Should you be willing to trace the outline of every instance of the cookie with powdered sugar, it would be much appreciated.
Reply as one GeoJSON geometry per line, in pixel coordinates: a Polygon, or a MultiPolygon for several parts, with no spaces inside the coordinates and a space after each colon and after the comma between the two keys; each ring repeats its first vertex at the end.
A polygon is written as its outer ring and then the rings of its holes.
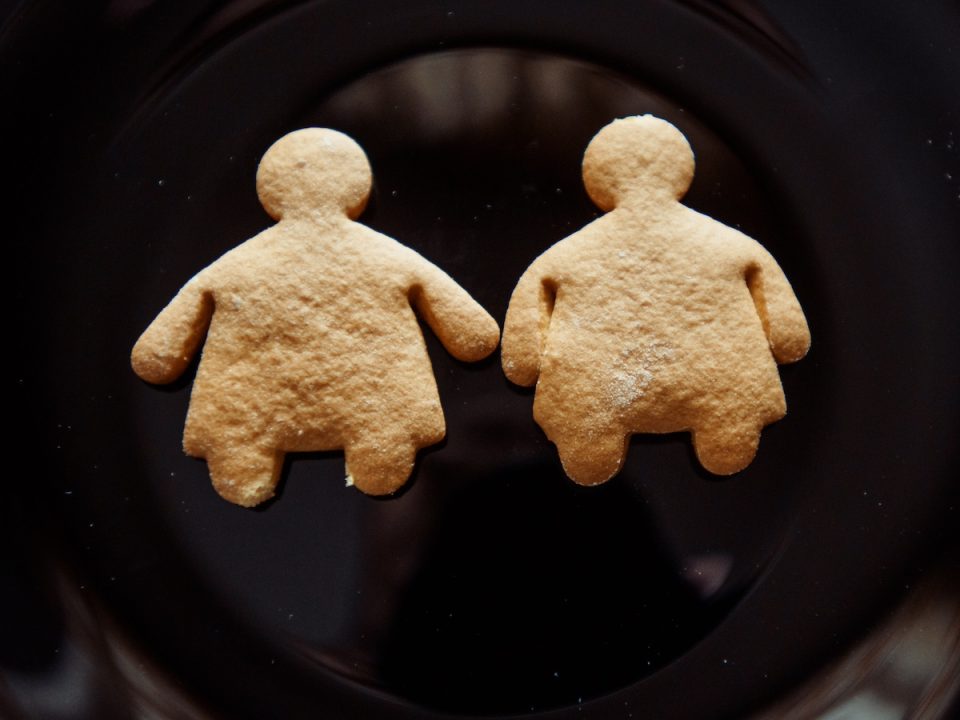
{"type": "Polygon", "coordinates": [[[575,482],[588,486],[604,482],[621,471],[631,434],[690,431],[699,463],[714,474],[730,474],[745,468],[756,455],[762,427],[785,416],[786,405],[777,364],[797,361],[808,352],[810,336],[805,316],[786,277],[773,257],[757,241],[680,203],[694,175],[694,154],[682,133],[667,121],[648,115],[616,120],[602,129],[589,144],[582,164],[586,191],[605,215],[548,249],[526,270],[511,296],[502,339],[502,364],[507,377],[516,384],[535,387],[534,418],[557,448],[565,471],[575,482]]]}

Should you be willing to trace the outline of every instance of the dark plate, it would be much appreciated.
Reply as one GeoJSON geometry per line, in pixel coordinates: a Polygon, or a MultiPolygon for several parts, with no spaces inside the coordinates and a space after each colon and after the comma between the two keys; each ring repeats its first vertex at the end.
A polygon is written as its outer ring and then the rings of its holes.
{"type": "MultiPolygon", "coordinates": [[[[825,696],[817,715],[842,702],[875,702],[903,713],[863,717],[945,717],[958,681],[956,512],[960,418],[960,102],[960,9],[952,3],[841,2],[819,9],[787,0],[603,2],[116,2],[106,3],[21,2],[0,33],[9,206],[5,214],[17,311],[8,338],[15,408],[6,497],[0,711],[36,718],[422,718],[448,716],[734,718],[825,696]],[[613,117],[648,112],[669,118],[691,139],[699,169],[686,203],[756,237],[779,259],[809,316],[814,348],[804,361],[781,369],[790,415],[764,432],[758,457],[746,471],[723,480],[700,471],[685,435],[635,438],[624,473],[600,488],[578,488],[564,477],[553,449],[531,419],[531,394],[508,385],[495,358],[473,366],[456,362],[427,337],[449,426],[446,442],[421,454],[411,485],[395,499],[375,500],[343,487],[342,454],[302,455],[288,460],[278,500],[251,512],[217,498],[204,465],[179,451],[191,378],[164,391],[140,382],[128,367],[129,350],[140,332],[190,275],[268,224],[252,184],[258,158],[274,139],[294,128],[318,124],[346,131],[366,148],[376,176],[373,201],[361,221],[410,245],[449,272],[501,321],[515,281],[536,254],[595,217],[578,175],[588,138],[613,117]],[[883,617],[918,586],[948,610],[939,662],[911,674],[915,682],[828,698],[806,682],[865,638],[897,637],[883,617]]],[[[830,671],[854,689],[870,668],[840,663],[830,671]]],[[[900,612],[891,622],[906,633],[918,617],[900,612]]]]}

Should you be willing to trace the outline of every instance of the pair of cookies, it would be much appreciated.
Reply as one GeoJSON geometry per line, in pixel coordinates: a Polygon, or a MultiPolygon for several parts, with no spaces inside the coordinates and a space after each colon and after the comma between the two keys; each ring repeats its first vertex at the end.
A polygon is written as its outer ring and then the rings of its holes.
{"type": "MultiPolygon", "coordinates": [[[[409,479],[418,449],[439,442],[446,432],[442,408],[417,315],[424,319],[450,354],[463,361],[481,360],[495,349],[501,336],[496,321],[444,272],[407,247],[354,221],[366,205],[373,178],[363,150],[349,137],[330,129],[308,128],[282,137],[264,155],[257,173],[257,194],[276,224],[221,257],[190,280],[140,337],[132,352],[133,369],[145,380],[161,384],[178,378],[204,343],[184,432],[184,451],[207,460],[214,487],[227,500],[248,507],[272,497],[286,452],[344,449],[348,481],[370,495],[392,494],[409,479]]],[[[800,359],[810,344],[803,312],[777,263],[755,241],[678,203],[693,177],[693,156],[683,135],[666,121],[644,115],[615,121],[593,138],[584,158],[584,182],[591,197],[607,214],[543,253],[524,274],[512,296],[504,327],[502,357],[506,377],[520,385],[537,385],[533,415],[558,449],[566,473],[579,484],[599,484],[621,468],[630,433],[691,430],[699,459],[708,470],[725,475],[745,467],[755,455],[761,427],[783,416],[785,404],[776,364],[800,359]]]]}

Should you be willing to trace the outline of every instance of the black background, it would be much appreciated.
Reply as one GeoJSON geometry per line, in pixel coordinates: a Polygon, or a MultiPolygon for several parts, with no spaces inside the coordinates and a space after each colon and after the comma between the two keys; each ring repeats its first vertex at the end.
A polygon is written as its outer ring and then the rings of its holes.
{"type": "Polygon", "coordinates": [[[414,717],[554,711],[557,717],[739,717],[784,694],[864,634],[934,566],[956,573],[957,432],[960,427],[960,335],[956,320],[960,263],[960,11],[952,3],[837,3],[818,8],[787,2],[406,3],[144,2],[84,3],[26,2],[10,14],[0,37],[7,184],[4,215],[15,306],[7,343],[13,404],[5,502],[0,707],[14,717],[125,718],[146,705],[169,717],[414,717]],[[684,435],[634,439],[625,472],[602,488],[578,489],[563,476],[553,450],[530,418],[531,394],[508,386],[494,358],[471,367],[455,362],[427,337],[448,422],[448,440],[421,454],[410,488],[394,499],[376,501],[342,487],[342,455],[303,456],[288,462],[279,499],[254,512],[227,505],[210,490],[205,467],[178,450],[190,377],[163,391],[140,383],[128,368],[128,352],[139,332],[194,272],[268,224],[252,188],[258,156],[282,133],[311,123],[344,129],[366,147],[375,173],[374,198],[362,221],[410,245],[452,274],[501,322],[512,285],[536,254],[596,216],[579,183],[579,160],[588,139],[611,118],[642,111],[666,116],[689,135],[699,166],[687,203],[760,239],[783,265],[810,319],[814,347],[805,361],[781,370],[791,413],[765,431],[755,464],[732,479],[715,479],[699,469],[684,435]]]}

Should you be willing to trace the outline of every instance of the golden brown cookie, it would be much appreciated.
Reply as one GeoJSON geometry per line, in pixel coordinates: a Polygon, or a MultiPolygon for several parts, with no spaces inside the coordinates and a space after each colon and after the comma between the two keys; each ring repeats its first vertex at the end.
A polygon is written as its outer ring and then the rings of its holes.
{"type": "Polygon", "coordinates": [[[810,337],[803,311],[777,262],[756,241],[679,203],[694,177],[694,156],[683,134],[667,121],[648,115],[617,120],[603,128],[588,145],[582,166],[586,192],[606,214],[548,249],[525,272],[511,296],[502,339],[502,363],[508,379],[520,385],[535,385],[534,418],[557,448],[565,471],[576,483],[591,485],[604,482],[621,470],[630,434],[690,431],[699,461],[713,474],[730,474],[745,468],[755,456],[762,427],[784,416],[787,407],[776,364],[798,361],[809,349],[810,337]]]}
{"type": "Polygon", "coordinates": [[[418,449],[441,441],[446,430],[434,375],[414,309],[428,324],[452,356],[465,361],[476,361],[492,353],[500,337],[497,323],[449,276],[407,247],[356,222],[369,196],[373,176],[363,150],[350,137],[329,129],[311,128],[290,133],[276,142],[263,157],[256,176],[259,198],[276,224],[232,250],[190,280],[140,337],[132,352],[132,367],[141,378],[157,384],[176,380],[203,342],[204,348],[192,392],[183,443],[186,454],[207,459],[214,487],[227,500],[248,507],[272,497],[285,452],[344,449],[349,481],[368,494],[380,495],[395,492],[409,478],[418,449]]]}

